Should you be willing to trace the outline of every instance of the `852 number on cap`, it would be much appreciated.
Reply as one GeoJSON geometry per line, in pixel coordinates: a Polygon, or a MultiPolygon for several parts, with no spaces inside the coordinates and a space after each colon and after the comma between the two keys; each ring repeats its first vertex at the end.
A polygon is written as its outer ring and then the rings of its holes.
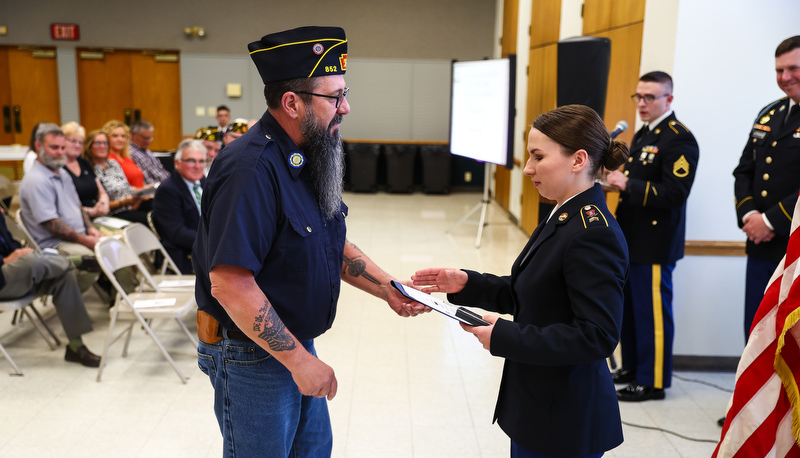
{"type": "Polygon", "coordinates": [[[325,66],[325,71],[328,72],[336,72],[338,71],[338,67],[336,66],[325,66]]]}

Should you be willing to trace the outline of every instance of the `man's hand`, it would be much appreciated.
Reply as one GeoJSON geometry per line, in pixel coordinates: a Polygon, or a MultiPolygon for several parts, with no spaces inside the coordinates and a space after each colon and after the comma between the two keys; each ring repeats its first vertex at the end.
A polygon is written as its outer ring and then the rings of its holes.
{"type": "Polygon", "coordinates": [[[754,212],[745,217],[742,229],[750,240],[757,244],[770,241],[774,238],[775,234],[766,224],[763,219],[761,212],[754,212]]]}
{"type": "Polygon", "coordinates": [[[430,312],[431,309],[415,301],[410,300],[401,293],[395,288],[392,286],[387,289],[387,297],[386,299],[391,309],[395,311],[399,316],[406,317],[412,317],[424,313],[430,312]]]}
{"type": "Polygon", "coordinates": [[[327,397],[328,400],[332,400],[336,395],[338,388],[338,383],[332,368],[316,357],[307,352],[303,352],[299,362],[291,367],[286,366],[291,372],[293,379],[297,385],[301,394],[318,398],[327,397]]]}
{"type": "Polygon", "coordinates": [[[22,257],[33,252],[33,248],[26,247],[24,248],[19,248],[14,250],[7,256],[3,258],[4,264],[9,264],[22,257]]]}
{"type": "Polygon", "coordinates": [[[490,326],[470,326],[462,322],[459,323],[464,330],[473,334],[480,342],[486,350],[490,350],[491,336],[494,326],[498,318],[497,316],[485,315],[481,319],[490,323],[490,326]]]}
{"type": "Polygon", "coordinates": [[[606,182],[610,185],[615,186],[621,190],[624,191],[626,188],[628,177],[621,172],[617,170],[610,172],[606,175],[606,182]]]}

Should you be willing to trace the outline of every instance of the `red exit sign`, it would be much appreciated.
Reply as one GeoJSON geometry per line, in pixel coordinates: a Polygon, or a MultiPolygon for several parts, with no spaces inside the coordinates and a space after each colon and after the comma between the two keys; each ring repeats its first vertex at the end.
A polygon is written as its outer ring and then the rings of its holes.
{"type": "Polygon", "coordinates": [[[51,36],[53,40],[60,40],[75,41],[79,39],[79,28],[78,24],[68,24],[52,23],[51,26],[51,36]]]}

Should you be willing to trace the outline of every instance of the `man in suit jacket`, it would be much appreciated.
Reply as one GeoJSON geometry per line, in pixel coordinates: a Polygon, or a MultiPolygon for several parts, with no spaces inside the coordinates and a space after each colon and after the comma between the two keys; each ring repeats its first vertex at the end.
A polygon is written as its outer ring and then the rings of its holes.
{"type": "Polygon", "coordinates": [[[187,139],[179,144],[175,157],[175,170],[157,189],[153,204],[153,219],[162,242],[167,252],[184,274],[191,274],[193,270],[191,260],[191,254],[200,218],[200,204],[205,177],[206,150],[201,140],[187,139]]]}
{"type": "Polygon", "coordinates": [[[625,303],[621,341],[623,361],[622,368],[614,374],[614,383],[631,383],[617,392],[619,401],[640,401],[665,398],[664,389],[671,385],[674,326],[672,311],[672,275],[676,262],[684,256],[686,203],[696,172],[699,156],[699,147],[694,137],[684,125],[679,122],[671,108],[673,86],[671,77],[666,72],[654,71],[642,76],[632,97],[645,124],[635,135],[630,149],[631,153],[624,172],[616,171],[607,174],[607,181],[620,189],[620,201],[616,215],[628,244],[631,266],[625,289],[625,303]]]}
{"type": "Polygon", "coordinates": [[[777,83],[787,96],[766,106],[756,118],[738,165],[733,172],[737,220],[739,226],[747,236],[746,250],[747,254],[744,331],[747,340],[753,320],[771,275],[786,252],[793,210],[800,190],[800,84],[800,36],[794,36],[783,41],[775,51],[777,83]]]}

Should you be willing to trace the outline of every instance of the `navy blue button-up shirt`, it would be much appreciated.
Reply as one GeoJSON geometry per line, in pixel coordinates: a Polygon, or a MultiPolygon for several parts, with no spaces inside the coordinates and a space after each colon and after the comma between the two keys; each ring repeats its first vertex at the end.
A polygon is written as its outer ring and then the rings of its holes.
{"type": "MultiPolygon", "coordinates": [[[[205,184],[200,223],[192,259],[197,276],[196,293],[198,307],[212,315],[227,329],[237,328],[218,301],[211,294],[209,273],[215,265],[239,266],[253,271],[256,282],[289,330],[301,341],[315,338],[330,328],[334,320],[340,288],[344,245],[346,233],[345,220],[348,208],[342,203],[341,212],[328,221],[322,214],[310,181],[302,153],[268,111],[260,121],[241,137],[225,147],[218,156],[205,184]]],[[[254,304],[257,310],[264,304],[254,304]]]]}

